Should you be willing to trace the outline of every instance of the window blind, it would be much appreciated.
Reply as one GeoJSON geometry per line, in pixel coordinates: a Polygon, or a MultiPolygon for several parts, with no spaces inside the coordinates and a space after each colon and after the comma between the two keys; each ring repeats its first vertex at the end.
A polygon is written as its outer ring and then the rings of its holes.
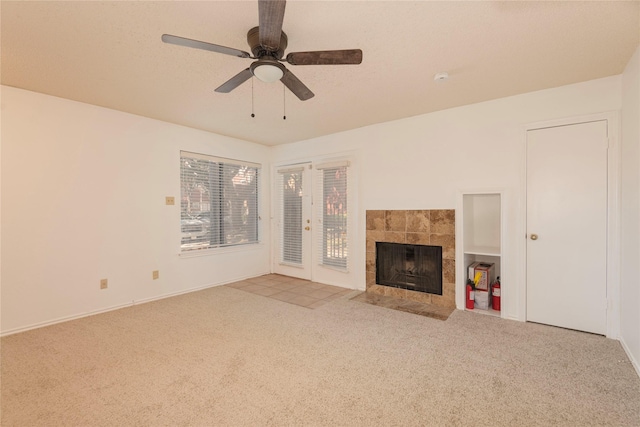
{"type": "Polygon", "coordinates": [[[259,165],[183,151],[180,157],[181,167],[181,248],[182,252],[219,247],[254,243],[258,243],[258,234],[259,206],[258,202],[259,188],[259,165]]]}
{"type": "Polygon", "coordinates": [[[279,261],[286,264],[301,265],[303,260],[302,248],[303,206],[303,167],[286,168],[278,170],[279,200],[280,248],[279,261]]]}
{"type": "Polygon", "coordinates": [[[349,163],[344,161],[316,165],[316,178],[318,185],[316,194],[321,195],[321,199],[317,205],[317,217],[320,223],[316,231],[318,250],[318,263],[327,266],[342,270],[346,270],[348,266],[348,231],[347,227],[348,221],[348,171],[349,163]]]}

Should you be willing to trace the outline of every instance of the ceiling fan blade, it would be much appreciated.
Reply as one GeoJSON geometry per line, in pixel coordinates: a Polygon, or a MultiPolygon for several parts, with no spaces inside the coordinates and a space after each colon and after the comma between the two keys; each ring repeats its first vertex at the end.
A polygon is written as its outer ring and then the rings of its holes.
{"type": "Polygon", "coordinates": [[[286,57],[287,62],[293,65],[328,65],[351,64],[360,64],[362,61],[362,50],[358,49],[352,49],[348,50],[317,51],[305,52],[295,52],[289,53],[286,57]]]}
{"type": "Polygon", "coordinates": [[[224,93],[228,93],[243,83],[247,80],[253,76],[249,68],[247,68],[239,73],[217,88],[216,87],[215,92],[224,93]]]}
{"type": "Polygon", "coordinates": [[[304,101],[314,97],[314,93],[309,90],[295,75],[288,70],[286,70],[282,78],[280,79],[284,85],[296,95],[300,100],[304,101]]]}
{"type": "Polygon", "coordinates": [[[276,52],[279,49],[281,37],[286,1],[282,0],[259,0],[259,42],[265,49],[276,52]]]}
{"type": "Polygon", "coordinates": [[[251,56],[249,53],[236,49],[200,41],[167,34],[162,34],[162,41],[166,43],[211,51],[213,52],[225,54],[245,58],[250,58],[251,56]]]}

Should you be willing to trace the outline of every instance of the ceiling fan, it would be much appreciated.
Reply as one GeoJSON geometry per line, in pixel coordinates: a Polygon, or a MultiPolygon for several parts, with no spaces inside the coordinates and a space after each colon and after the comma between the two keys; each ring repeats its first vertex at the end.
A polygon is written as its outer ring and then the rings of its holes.
{"type": "Polygon", "coordinates": [[[245,58],[256,59],[251,65],[215,89],[216,92],[227,93],[231,91],[253,76],[265,82],[272,82],[279,80],[302,101],[312,98],[315,94],[281,63],[286,62],[292,65],[319,65],[360,64],[362,60],[362,51],[358,49],[322,51],[296,52],[289,53],[283,58],[288,41],[287,35],[282,31],[286,0],[258,0],[259,8],[259,26],[249,29],[247,36],[247,40],[253,54],[240,50],[210,43],[167,34],[162,34],[162,42],[210,51],[245,58]]]}

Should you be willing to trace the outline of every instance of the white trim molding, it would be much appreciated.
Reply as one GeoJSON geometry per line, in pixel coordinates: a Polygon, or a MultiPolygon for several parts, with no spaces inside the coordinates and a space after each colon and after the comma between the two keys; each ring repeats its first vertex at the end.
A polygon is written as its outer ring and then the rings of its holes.
{"type": "Polygon", "coordinates": [[[638,376],[640,377],[640,365],[639,361],[634,358],[634,356],[631,351],[622,337],[621,337],[619,341],[620,341],[622,347],[628,357],[638,376]]]}

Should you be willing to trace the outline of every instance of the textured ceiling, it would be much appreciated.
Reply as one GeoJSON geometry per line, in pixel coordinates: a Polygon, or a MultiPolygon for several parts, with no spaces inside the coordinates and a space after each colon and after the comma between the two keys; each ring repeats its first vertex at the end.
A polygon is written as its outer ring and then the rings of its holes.
{"type": "Polygon", "coordinates": [[[1,1],[1,78],[2,84],[110,108],[269,145],[292,142],[373,124],[516,94],[620,74],[640,41],[640,1],[600,1],[468,2],[446,1],[288,1],[283,28],[290,40],[287,52],[360,48],[364,57],[362,65],[312,66],[286,66],[317,95],[302,103],[279,82],[268,84],[251,79],[227,95],[212,90],[249,65],[251,60],[161,43],[163,32],[249,51],[245,33],[258,23],[258,1],[145,2],[58,1],[36,2],[1,1]],[[445,82],[433,82],[434,73],[447,71],[451,78],[445,82]]]}

